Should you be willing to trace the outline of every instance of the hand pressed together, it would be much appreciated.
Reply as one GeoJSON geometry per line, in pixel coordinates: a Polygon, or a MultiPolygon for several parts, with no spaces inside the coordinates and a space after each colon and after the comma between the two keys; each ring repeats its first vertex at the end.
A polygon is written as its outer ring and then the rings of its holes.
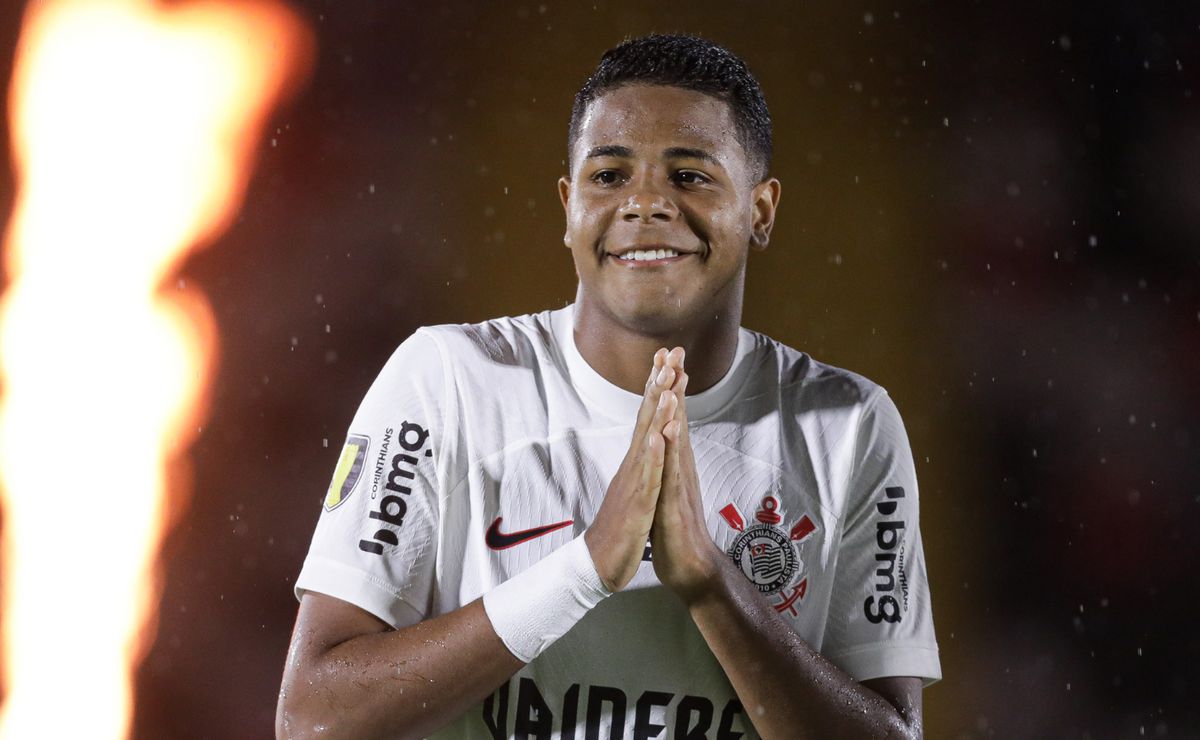
{"type": "Polygon", "coordinates": [[[595,519],[584,536],[597,571],[605,585],[613,592],[625,587],[636,573],[651,531],[662,482],[666,441],[663,435],[664,426],[675,417],[677,402],[676,392],[670,390],[676,382],[678,373],[674,365],[668,362],[669,353],[665,349],[657,351],[639,410],[630,447],[610,484],[595,519]]]}
{"type": "Polygon", "coordinates": [[[693,450],[689,438],[685,395],[688,377],[683,368],[684,354],[681,348],[669,357],[678,359],[677,380],[673,390],[678,398],[673,418],[665,424],[663,432],[665,447],[661,490],[655,512],[651,535],[654,568],[661,582],[676,592],[687,602],[701,596],[715,574],[723,555],[714,543],[705,523],[703,503],[693,450]]]}
{"type": "Polygon", "coordinates": [[[647,539],[652,543],[654,568],[661,582],[688,601],[698,596],[714,573],[721,555],[707,530],[693,452],[688,435],[685,395],[688,377],[684,370],[684,350],[678,347],[668,352],[665,348],[657,351],[636,420],[631,446],[610,485],[595,519],[584,536],[600,577],[612,592],[625,588],[638,569],[647,539]]]}

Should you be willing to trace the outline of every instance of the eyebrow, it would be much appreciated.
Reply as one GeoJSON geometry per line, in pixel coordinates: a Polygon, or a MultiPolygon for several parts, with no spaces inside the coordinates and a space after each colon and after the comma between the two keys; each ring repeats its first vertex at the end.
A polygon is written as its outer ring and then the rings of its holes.
{"type": "Polygon", "coordinates": [[[693,148],[681,147],[673,147],[666,150],[665,154],[668,159],[687,158],[697,159],[708,162],[717,166],[722,166],[720,161],[713,155],[705,150],[693,148]]]}
{"type": "Polygon", "coordinates": [[[606,145],[594,147],[585,154],[587,159],[603,157],[632,158],[633,154],[632,150],[628,147],[617,145],[606,145]]]}
{"type": "MultiPolygon", "coordinates": [[[[667,159],[691,158],[705,161],[717,166],[722,166],[721,162],[712,154],[702,149],[683,147],[672,147],[665,150],[664,154],[667,159]]],[[[587,152],[585,159],[605,157],[628,158],[633,158],[633,151],[628,147],[620,145],[604,145],[594,147],[587,152]]]]}

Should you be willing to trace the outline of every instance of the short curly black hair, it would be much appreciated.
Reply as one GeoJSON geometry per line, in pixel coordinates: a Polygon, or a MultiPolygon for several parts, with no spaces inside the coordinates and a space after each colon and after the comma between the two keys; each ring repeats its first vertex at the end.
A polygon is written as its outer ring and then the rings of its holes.
{"type": "Polygon", "coordinates": [[[741,59],[726,49],[705,39],[692,35],[653,35],[626,40],[604,53],[596,69],[575,96],[568,133],[568,158],[573,151],[587,107],[605,93],[629,84],[665,85],[693,90],[710,95],[728,104],[733,117],[737,138],[747,155],[755,182],[766,180],[772,153],[772,136],[770,115],[760,86],[741,59]]]}

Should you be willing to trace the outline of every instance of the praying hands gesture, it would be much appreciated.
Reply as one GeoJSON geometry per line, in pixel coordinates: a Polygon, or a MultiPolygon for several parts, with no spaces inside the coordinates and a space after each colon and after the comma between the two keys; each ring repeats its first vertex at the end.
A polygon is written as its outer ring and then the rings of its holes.
{"type": "Polygon", "coordinates": [[[618,591],[628,584],[639,566],[647,538],[652,543],[654,568],[661,582],[688,602],[700,595],[724,559],[707,530],[695,462],[688,434],[685,394],[689,377],[684,370],[685,351],[679,347],[672,350],[660,349],[655,354],[629,451],[608,489],[595,521],[585,535],[598,573],[609,590],[618,591]]]}
{"type": "Polygon", "coordinates": [[[672,390],[677,397],[672,418],[665,423],[662,434],[665,444],[661,489],[650,534],[655,572],[663,584],[674,591],[687,603],[699,598],[727,558],[715,545],[705,523],[703,502],[689,435],[685,396],[688,380],[684,367],[684,350],[677,348],[664,354],[666,363],[676,372],[676,380],[672,390]]]}

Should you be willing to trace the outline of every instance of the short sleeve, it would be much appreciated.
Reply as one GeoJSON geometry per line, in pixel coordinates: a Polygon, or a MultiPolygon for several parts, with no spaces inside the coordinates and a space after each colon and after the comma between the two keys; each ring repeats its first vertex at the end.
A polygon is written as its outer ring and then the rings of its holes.
{"type": "Polygon", "coordinates": [[[445,435],[446,372],[437,341],[420,329],[396,350],[366,394],[352,422],[335,466],[308,554],[294,588],[298,599],[306,591],[318,592],[355,604],[397,628],[412,625],[429,614],[437,549],[440,488],[445,473],[437,470],[445,435]]]}
{"type": "Polygon", "coordinates": [[[834,580],[832,597],[821,653],[857,680],[894,676],[914,676],[924,678],[926,685],[942,677],[932,618],[928,581],[919,528],[918,490],[910,447],[900,415],[887,393],[880,388],[863,404],[848,481],[846,509],[834,580]]]}

